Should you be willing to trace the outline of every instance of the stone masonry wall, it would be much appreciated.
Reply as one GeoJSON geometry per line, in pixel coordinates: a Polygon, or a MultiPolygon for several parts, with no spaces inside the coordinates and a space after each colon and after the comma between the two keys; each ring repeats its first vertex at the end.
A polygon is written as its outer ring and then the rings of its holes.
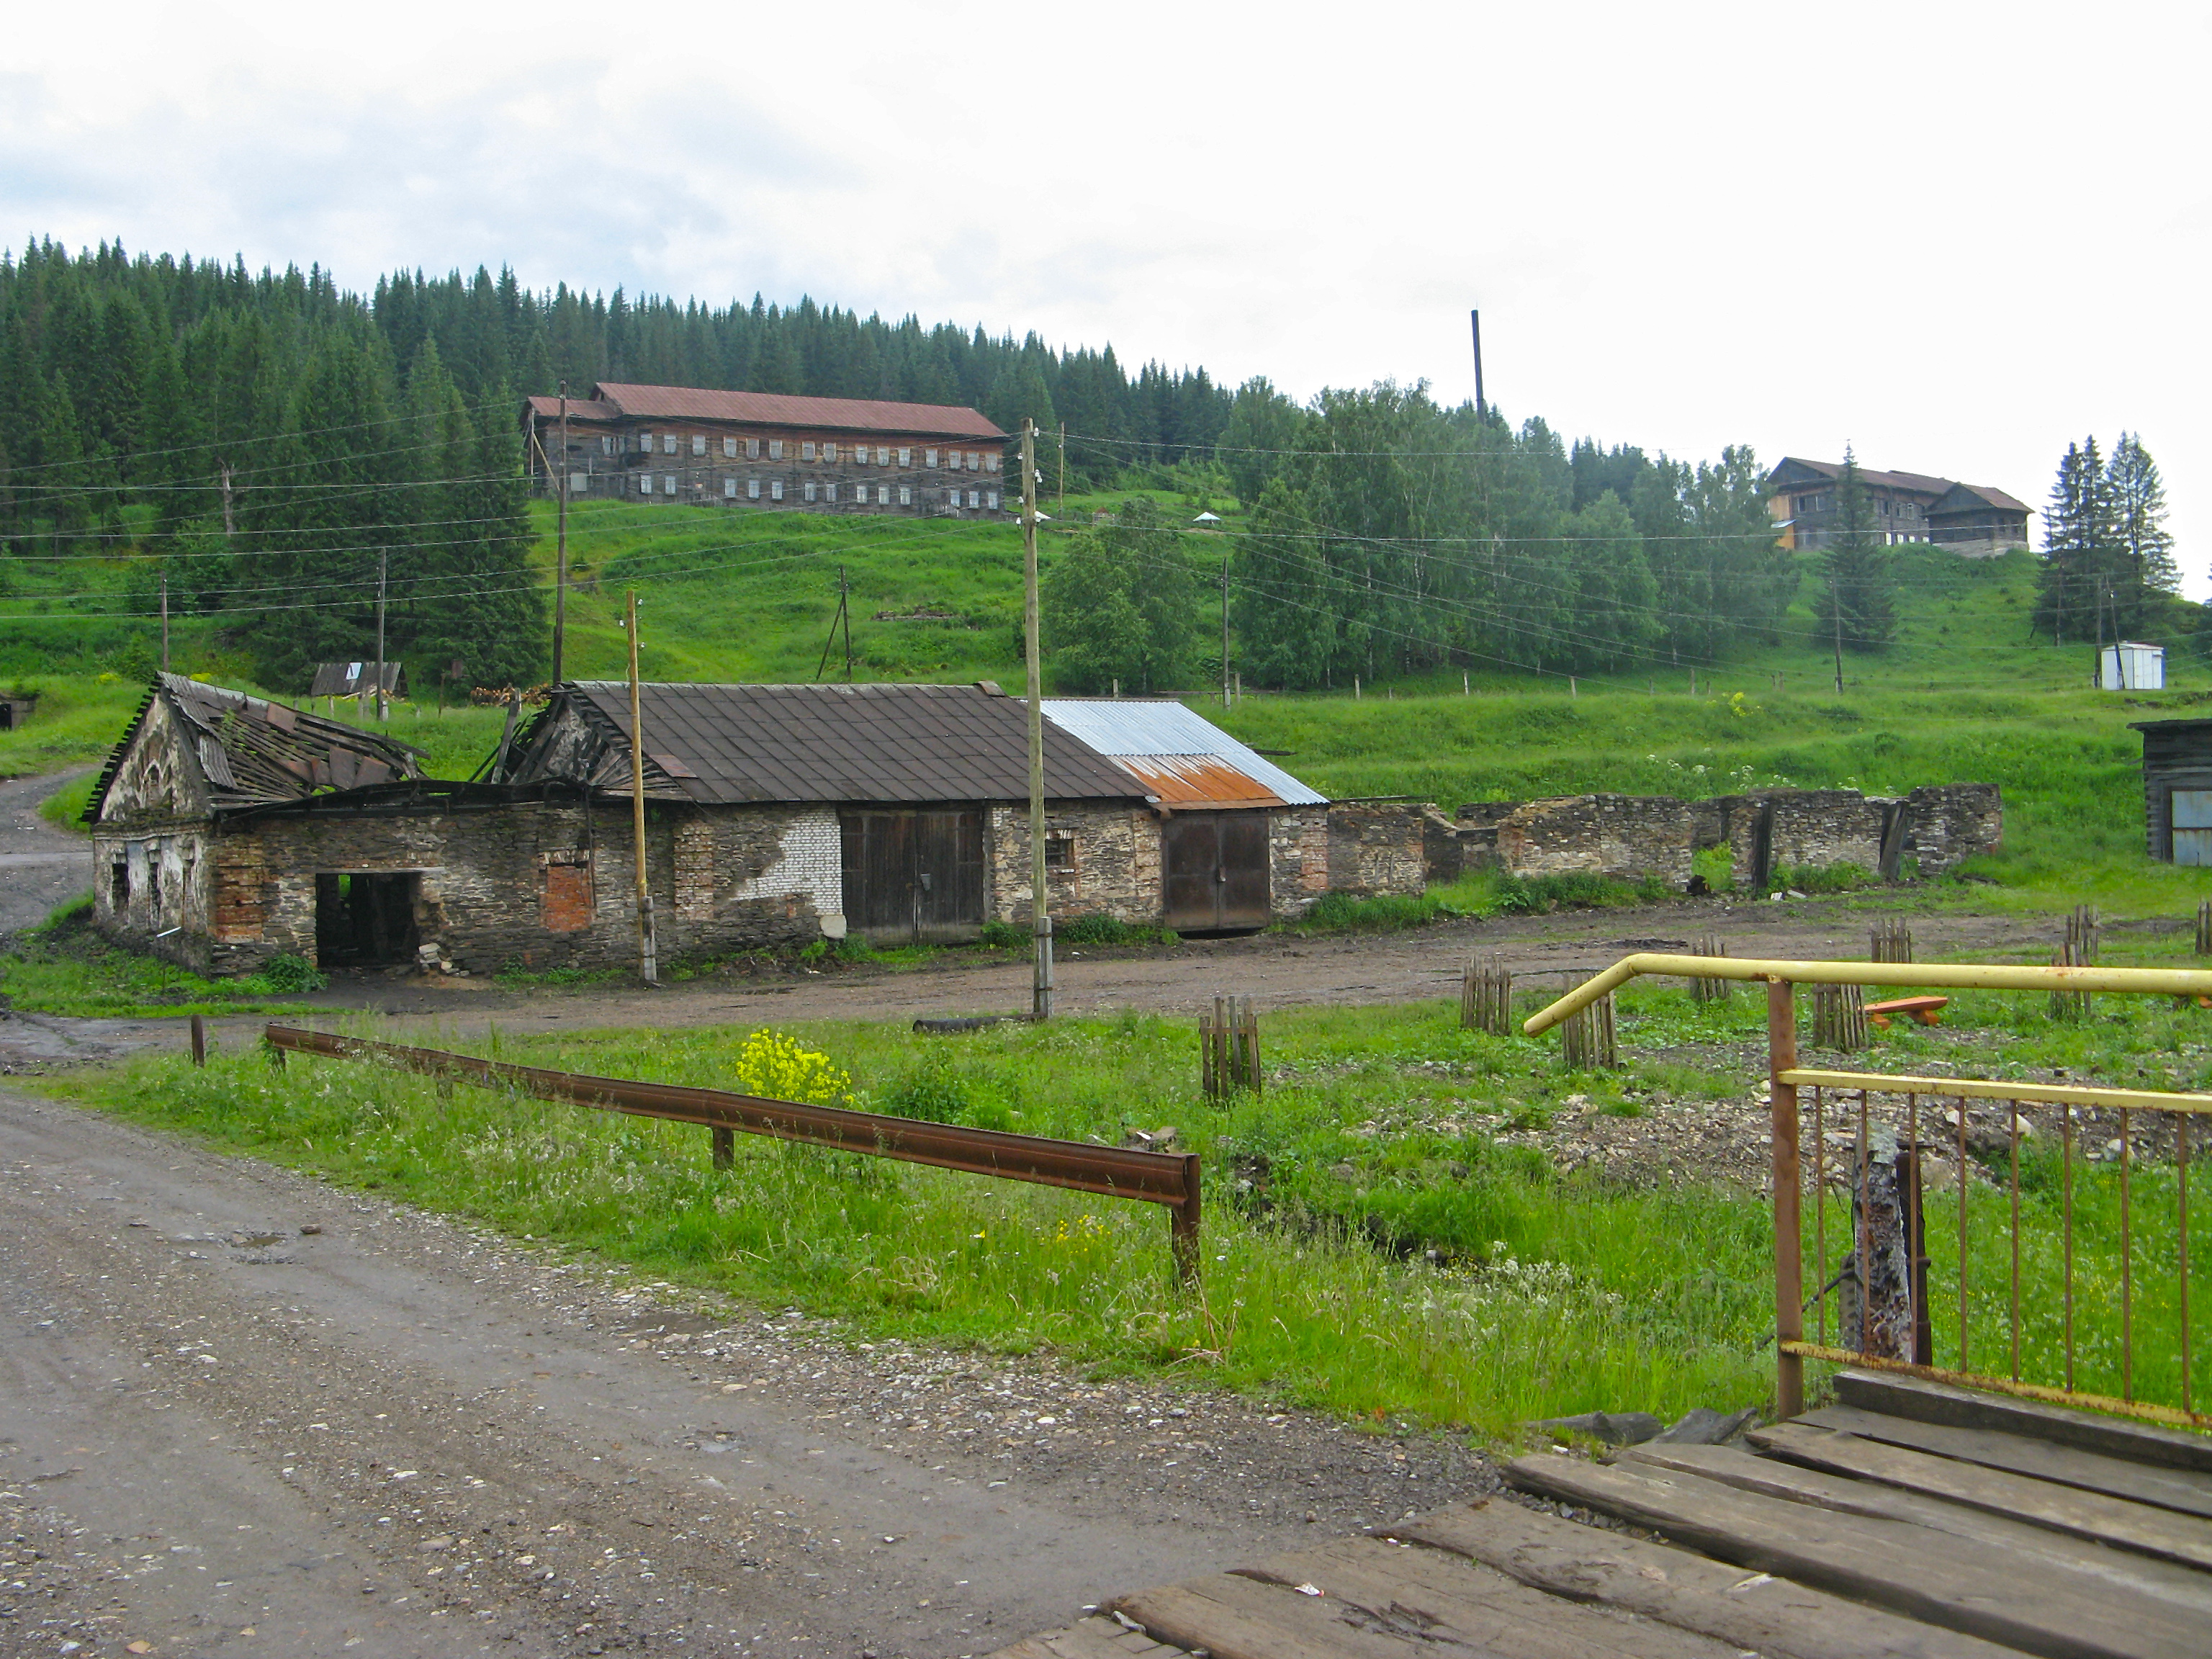
{"type": "MultiPolygon", "coordinates": [[[[216,902],[202,911],[205,969],[215,973],[249,973],[280,952],[316,959],[316,874],[404,872],[419,877],[414,915],[424,962],[482,975],[514,964],[528,969],[629,965],[637,955],[630,813],[624,808],[524,803],[482,811],[277,816],[226,822],[210,842],[210,891],[216,902]]],[[[657,945],[663,961],[812,939],[843,920],[817,908],[825,890],[812,857],[791,858],[819,837],[796,822],[808,815],[784,807],[696,808],[648,805],[647,884],[654,897],[657,945]]]]}
{"type": "MultiPolygon", "coordinates": [[[[1048,872],[1050,910],[1055,920],[1101,914],[1130,925],[1157,926],[1163,913],[1160,836],[1157,819],[1145,808],[1047,801],[1047,835],[1072,842],[1072,864],[1048,872]]],[[[990,806],[986,821],[987,920],[1024,925],[1031,921],[1033,892],[1029,812],[1025,805],[990,806]]]]}
{"type": "Polygon", "coordinates": [[[1270,893],[1272,915],[1279,919],[1292,919],[1303,915],[1328,890],[1330,878],[1329,812],[1326,807],[1315,805],[1274,809],[1269,813],[1270,893]]]}
{"type": "Polygon", "coordinates": [[[1754,877],[1762,817],[1766,820],[1769,867],[1852,864],[1876,872],[1881,865],[1885,828],[1893,813],[1904,815],[1900,853],[1916,860],[1922,875],[1941,875],[1977,853],[1996,850],[2002,843],[2002,798],[1995,784],[1961,784],[1917,788],[1901,800],[1868,797],[1855,790],[1776,790],[1690,802],[1674,798],[1596,794],[1510,805],[1488,801],[1462,806],[1457,821],[1430,823],[1425,848],[1430,880],[1450,880],[1462,870],[1492,863],[1518,876],[1589,872],[1630,880],[1656,875],[1679,890],[1689,885],[1693,854],[1708,848],[1727,846],[1738,882],[1754,877]]]}
{"type": "Polygon", "coordinates": [[[1422,894],[1427,882],[1425,849],[1425,808],[1419,804],[1343,802],[1327,808],[1328,851],[1328,890],[1363,896],[1422,894]]]}

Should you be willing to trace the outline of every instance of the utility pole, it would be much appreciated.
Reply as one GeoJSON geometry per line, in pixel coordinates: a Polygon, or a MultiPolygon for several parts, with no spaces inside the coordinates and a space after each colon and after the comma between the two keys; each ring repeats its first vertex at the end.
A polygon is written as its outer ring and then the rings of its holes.
{"type": "Polygon", "coordinates": [[[161,578],[161,670],[166,676],[170,671],[170,632],[167,575],[165,570],[161,578]]]}
{"type": "Polygon", "coordinates": [[[1058,457],[1058,490],[1057,510],[1065,518],[1066,424],[1064,419],[1060,424],[1058,457]]]}
{"type": "Polygon", "coordinates": [[[837,643],[841,625],[843,630],[845,651],[845,679],[849,684],[853,677],[853,654],[850,637],[848,591],[844,565],[838,567],[839,600],[817,667],[817,680],[821,680],[825,671],[829,654],[837,643]]]}
{"type": "Polygon", "coordinates": [[[556,686],[564,679],[565,591],[566,587],[566,526],[568,490],[568,401],[565,378],[559,382],[560,433],[559,444],[562,453],[557,489],[556,603],[552,646],[552,680],[556,686]]]}
{"type": "Polygon", "coordinates": [[[1479,417],[1487,414],[1484,385],[1479,309],[1471,309],[1470,313],[1475,379],[1475,401],[1479,417]]]}
{"type": "Polygon", "coordinates": [[[388,550],[380,550],[380,569],[377,601],[377,659],[374,669],[376,717],[380,723],[388,719],[385,694],[386,606],[388,569],[388,550]]]}
{"type": "Polygon", "coordinates": [[[646,824],[636,596],[633,589],[628,595],[629,670],[630,711],[630,743],[633,758],[632,788],[635,893],[640,935],[641,971],[644,983],[657,986],[657,952],[653,903],[647,878],[646,824]]]}
{"type": "Polygon", "coordinates": [[[1844,691],[1842,651],[1842,626],[1843,590],[1841,583],[1832,583],[1831,599],[1834,617],[1834,683],[1836,693],[1840,696],[1844,691]]]}
{"type": "Polygon", "coordinates": [[[232,468],[227,461],[221,465],[221,483],[224,532],[227,542],[235,537],[232,468]]]}
{"type": "Polygon", "coordinates": [[[1223,707],[1226,709],[1231,706],[1231,688],[1230,648],[1229,556],[1224,552],[1222,561],[1220,586],[1221,589],[1222,644],[1221,654],[1223,707]]]}
{"type": "Polygon", "coordinates": [[[1048,910],[1042,699],[1039,581],[1036,543],[1035,427],[1033,419],[1025,416],[1022,430],[1023,509],[1026,689],[1028,701],[1029,773],[1033,927],[1033,1018],[1041,1021],[1051,1018],[1054,985],[1051,921],[1048,910]]]}

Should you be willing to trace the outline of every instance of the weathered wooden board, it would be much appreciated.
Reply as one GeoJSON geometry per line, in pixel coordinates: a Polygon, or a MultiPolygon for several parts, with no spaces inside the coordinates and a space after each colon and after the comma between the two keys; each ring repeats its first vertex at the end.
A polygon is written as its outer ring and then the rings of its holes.
{"type": "MultiPolygon", "coordinates": [[[[2024,1571],[2053,1567],[2105,1583],[2121,1593],[2151,1596],[2192,1610],[2212,1626],[2212,1577],[2184,1565],[2103,1547],[2015,1519],[1869,1481],[1856,1480],[1733,1449],[1684,1445],[1637,1448],[1623,1455],[1622,1462],[1712,1480],[1737,1490],[1851,1516],[1903,1522],[1987,1546],[2017,1558],[2024,1571]]],[[[2063,1496],[2071,1489],[2045,1488],[2063,1496]]]]}
{"type": "Polygon", "coordinates": [[[2087,1539],[2212,1571],[2212,1521],[2075,1487],[2057,1486],[2044,1480],[1797,1423],[1784,1423],[1750,1433],[1750,1443],[1774,1456],[1866,1481],[1876,1482],[2087,1539]]]}
{"type": "Polygon", "coordinates": [[[1548,1596],[1455,1553],[1357,1540],[1270,1560],[1260,1565],[1123,1598],[1115,1605],[1156,1638],[1227,1659],[1737,1659],[1738,1648],[1666,1626],[1548,1596]]]}
{"type": "Polygon", "coordinates": [[[2207,1625],[2201,1614],[2039,1561],[2029,1570],[2006,1551],[1902,1522],[1847,1516],[1739,1491],[1692,1475],[1600,1466],[1562,1455],[1522,1457],[1507,1467],[1515,1485],[1616,1515],[1711,1555],[2051,1659],[2203,1659],[2207,1625]]]}
{"type": "Polygon", "coordinates": [[[1577,1601],[1601,1602],[1721,1640],[1771,1659],[2002,1659],[2019,1652],[1958,1632],[1930,1626],[1763,1572],[1750,1572],[1682,1550],[1570,1522],[1506,1500],[1484,1500],[1442,1510],[1394,1529],[1395,1534],[1470,1557],[1537,1589],[1577,1601]]]}
{"type": "Polygon", "coordinates": [[[2212,1516],[2212,1478],[2190,1471],[2153,1466],[2035,1437],[1990,1430],[1953,1426],[1838,1405],[1809,1413],[1794,1420],[1980,1465],[2199,1516],[2212,1516]]]}
{"type": "Polygon", "coordinates": [[[1030,1637],[996,1652],[988,1659],[1188,1659],[1182,1650],[1154,1641],[1143,1632],[1129,1629],[1107,1618],[1086,1618],[1068,1629],[1030,1637]]]}
{"type": "Polygon", "coordinates": [[[2107,1455],[2212,1475],[2212,1436],[1943,1384],[1899,1374],[1846,1370],[1834,1378],[1838,1398],[1847,1406],[1929,1423],[2030,1436],[2107,1455]]]}

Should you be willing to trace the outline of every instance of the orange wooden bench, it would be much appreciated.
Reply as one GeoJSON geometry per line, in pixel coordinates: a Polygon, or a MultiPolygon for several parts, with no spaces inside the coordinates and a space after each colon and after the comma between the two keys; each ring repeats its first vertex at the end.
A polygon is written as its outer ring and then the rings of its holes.
{"type": "Polygon", "coordinates": [[[1888,1016],[1909,1018],[1925,1026],[1936,1026],[1940,1022],[1940,1013],[1950,999],[1942,996],[1923,995],[1866,1004],[1863,1012],[1869,1021],[1879,1028],[1887,1029],[1890,1023],[1888,1016]]]}

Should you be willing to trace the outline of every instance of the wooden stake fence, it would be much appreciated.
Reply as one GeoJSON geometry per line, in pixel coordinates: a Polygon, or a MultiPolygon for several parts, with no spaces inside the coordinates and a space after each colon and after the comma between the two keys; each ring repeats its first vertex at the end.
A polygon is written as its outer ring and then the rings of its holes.
{"type": "Polygon", "coordinates": [[[1813,1040],[1814,1046],[1850,1052],[1863,1049],[1868,1044],[1868,1024],[1864,1008],[1863,988],[1857,985],[1820,985],[1814,987],[1814,1026],[1813,1040]]]}
{"type": "Polygon", "coordinates": [[[1608,993],[1560,1022],[1564,1065],[1570,1070],[1612,1069],[1619,1066],[1615,1027],[1613,997],[1608,993]]]}
{"type": "MultiPolygon", "coordinates": [[[[1699,1004],[1729,1000],[1732,996],[1733,981],[1717,977],[1696,976],[1690,980],[1690,988],[1694,1001],[1699,1004]]],[[[1716,936],[1708,934],[1695,941],[1691,949],[1692,955],[1706,957],[1725,957],[1729,953],[1723,942],[1716,936]]]]}
{"type": "Polygon", "coordinates": [[[2212,900],[2201,901],[2197,913],[2195,940],[2195,953],[2201,957],[2212,956],[2212,900]]]}
{"type": "Polygon", "coordinates": [[[1902,918],[1890,917],[1876,921],[1870,931],[1870,960],[1875,962],[1911,963],[1914,959],[1914,944],[1910,927],[1902,918]]]}
{"type": "MultiPolygon", "coordinates": [[[[2064,943],[2059,954],[2054,957],[2054,967],[2084,967],[2095,965],[2100,951],[2100,915],[2094,906],[2081,905],[2068,917],[2064,943]]],[[[2088,1017],[2093,1001],[2087,992],[2054,991],[2050,999],[2051,1018],[2073,1021],[2088,1017]]]]}
{"type": "Polygon", "coordinates": [[[1224,1097],[1241,1090],[1260,1094],[1262,1085],[1257,1017],[1249,998],[1216,998],[1212,1015],[1200,1014],[1202,1093],[1210,1097],[1224,1097]]]}
{"type": "Polygon", "coordinates": [[[1461,1026],[1500,1036],[1508,1035],[1511,1024],[1512,975],[1502,956],[1493,954],[1471,959],[1463,969],[1460,1014],[1461,1026]]]}

